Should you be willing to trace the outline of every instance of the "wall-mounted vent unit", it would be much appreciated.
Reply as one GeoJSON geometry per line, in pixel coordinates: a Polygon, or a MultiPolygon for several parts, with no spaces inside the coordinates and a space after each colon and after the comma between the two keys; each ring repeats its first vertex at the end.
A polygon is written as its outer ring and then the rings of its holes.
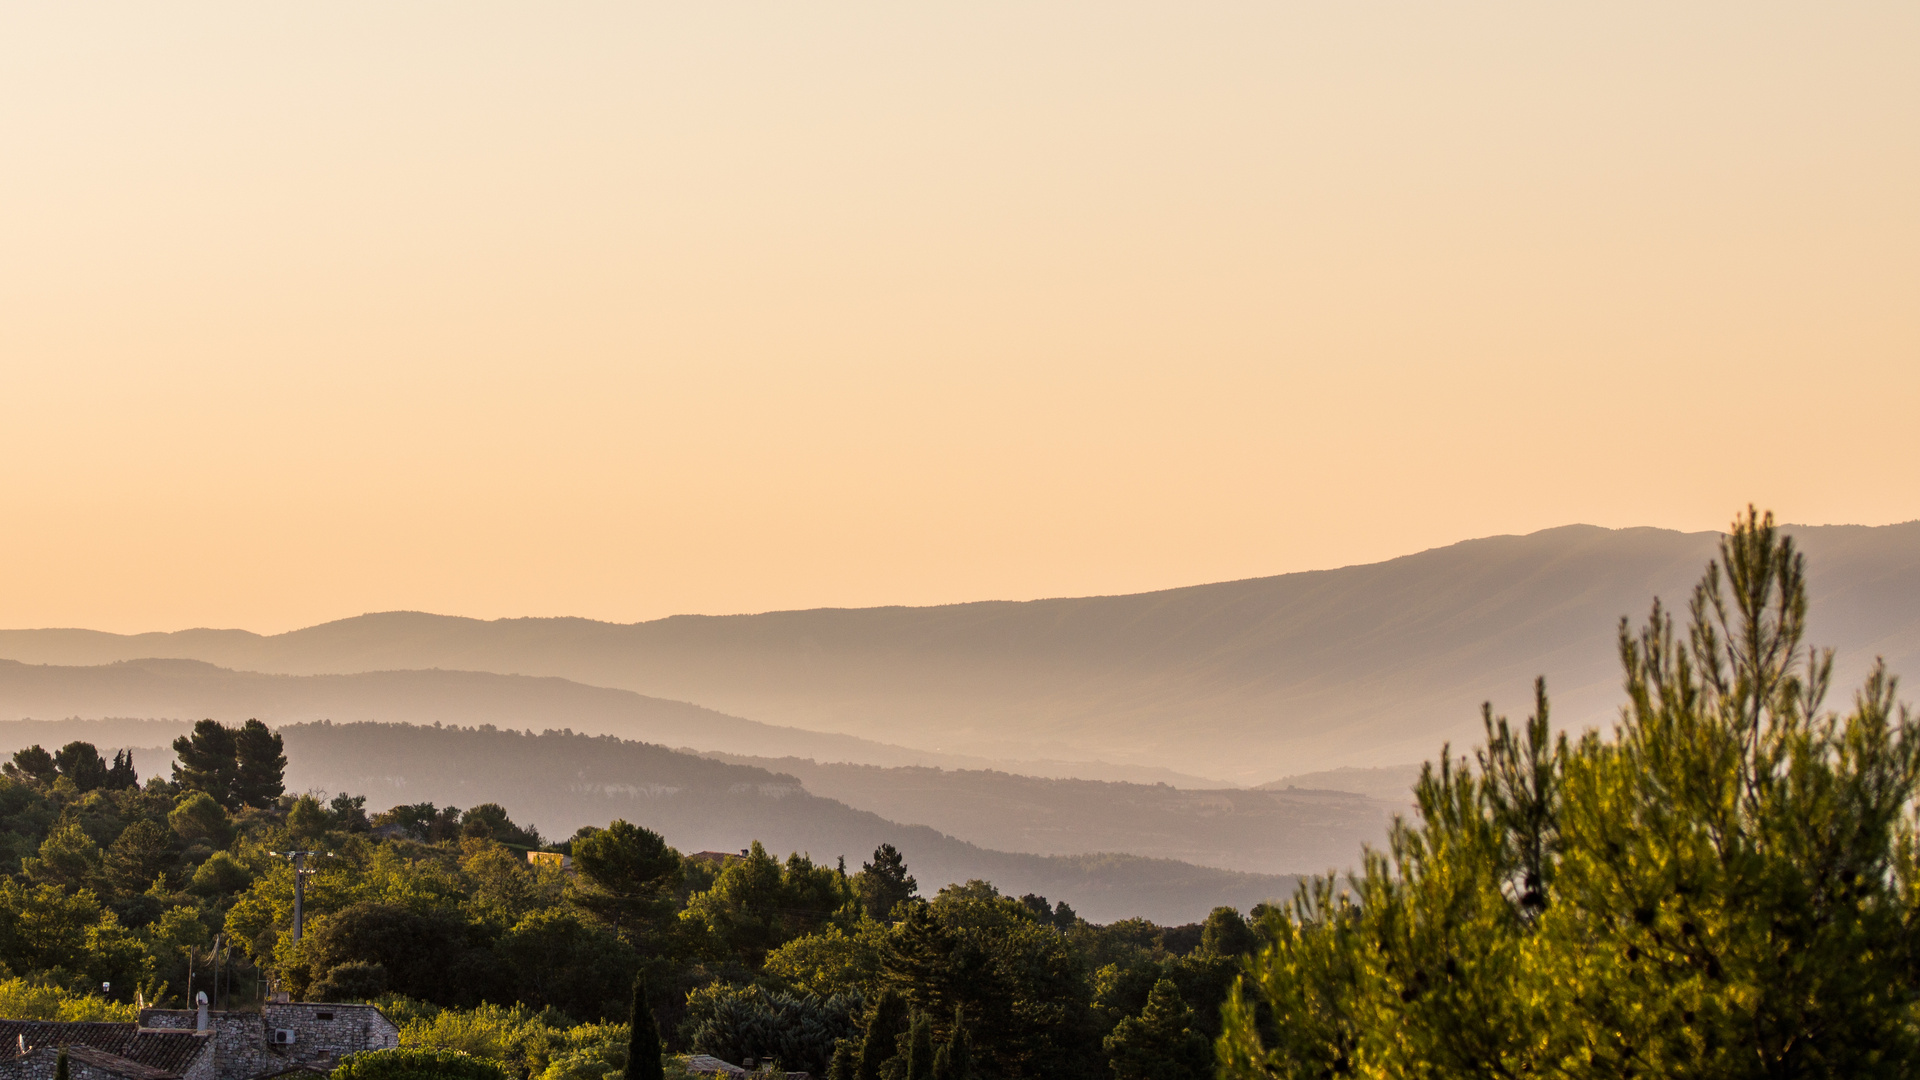
{"type": "Polygon", "coordinates": [[[283,1028],[273,1030],[272,1042],[276,1045],[293,1045],[296,1040],[296,1030],[283,1028]]]}

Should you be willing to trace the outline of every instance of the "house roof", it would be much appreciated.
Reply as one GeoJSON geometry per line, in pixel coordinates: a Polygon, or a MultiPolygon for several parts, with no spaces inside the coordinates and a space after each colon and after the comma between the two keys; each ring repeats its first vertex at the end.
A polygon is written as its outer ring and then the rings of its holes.
{"type": "Polygon", "coordinates": [[[184,1030],[164,1030],[138,1027],[135,1023],[0,1020],[0,1062],[22,1057],[22,1046],[28,1052],[44,1047],[83,1047],[106,1052],[134,1063],[172,1075],[183,1074],[210,1043],[211,1034],[184,1030]]]}
{"type": "Polygon", "coordinates": [[[769,1073],[765,1072],[755,1073],[711,1056],[702,1054],[687,1055],[684,1060],[686,1071],[696,1074],[718,1074],[731,1078],[784,1076],[786,1080],[811,1080],[810,1074],[806,1072],[769,1073]]]}
{"type": "MultiPolygon", "coordinates": [[[[132,1080],[178,1080],[178,1074],[173,1072],[148,1066],[113,1053],[82,1045],[73,1045],[65,1048],[70,1058],[107,1072],[132,1080]]],[[[34,1052],[31,1056],[46,1055],[57,1055],[59,1049],[48,1047],[34,1052]]]]}

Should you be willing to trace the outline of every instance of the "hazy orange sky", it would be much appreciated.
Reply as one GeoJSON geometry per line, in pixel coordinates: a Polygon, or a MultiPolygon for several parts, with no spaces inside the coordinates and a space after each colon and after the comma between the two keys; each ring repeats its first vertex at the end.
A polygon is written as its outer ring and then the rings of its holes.
{"type": "Polygon", "coordinates": [[[1920,517],[1920,4],[1890,3],[955,3],[951,4],[249,3],[0,6],[0,625],[279,630],[374,609],[608,617],[1129,591],[1373,560],[1464,538],[1575,522],[1713,529],[1751,499],[1793,521],[1883,523],[1920,517]]]}

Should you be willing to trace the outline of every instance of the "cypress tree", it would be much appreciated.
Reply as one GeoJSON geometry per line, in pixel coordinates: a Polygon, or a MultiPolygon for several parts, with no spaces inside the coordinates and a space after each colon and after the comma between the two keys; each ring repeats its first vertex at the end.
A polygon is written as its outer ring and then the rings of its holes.
{"type": "Polygon", "coordinates": [[[956,1006],[953,1027],[947,1042],[941,1045],[936,1053],[933,1068],[933,1080],[971,1080],[972,1071],[970,1039],[964,1024],[964,1011],[956,1006]]]}
{"type": "Polygon", "coordinates": [[[858,1053],[858,1041],[851,1039],[844,1038],[835,1040],[835,1047],[827,1073],[827,1080],[853,1080],[858,1053]]]}
{"type": "Polygon", "coordinates": [[[116,752],[112,766],[108,770],[105,786],[112,790],[124,790],[138,787],[138,777],[134,767],[131,749],[116,752]]]}
{"type": "Polygon", "coordinates": [[[634,984],[630,1022],[630,1039],[626,1074],[627,1080],[664,1080],[664,1069],[661,1062],[662,1049],[656,1022],[649,1005],[644,979],[636,979],[634,984]]]}
{"type": "Polygon", "coordinates": [[[931,1080],[934,1067],[934,1054],[930,1016],[924,1013],[918,1013],[913,1017],[907,1039],[904,1080],[931,1080]]]}
{"type": "Polygon", "coordinates": [[[69,1056],[66,1047],[61,1047],[58,1052],[55,1065],[54,1080],[69,1080],[70,1074],[69,1056]]]}
{"type": "Polygon", "coordinates": [[[895,1055],[897,1036],[907,1027],[907,1004],[898,992],[887,988],[877,999],[869,1016],[854,1074],[854,1080],[880,1080],[882,1065],[895,1055]]]}

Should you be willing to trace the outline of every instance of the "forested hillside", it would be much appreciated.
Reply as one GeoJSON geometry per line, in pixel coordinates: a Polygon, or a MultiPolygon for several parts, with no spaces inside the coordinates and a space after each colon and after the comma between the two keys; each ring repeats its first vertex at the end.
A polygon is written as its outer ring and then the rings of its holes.
{"type": "MultiPolygon", "coordinates": [[[[492,800],[462,809],[418,799],[370,814],[366,795],[292,796],[284,790],[290,760],[350,745],[328,724],[276,733],[254,720],[234,729],[206,720],[175,740],[169,775],[140,778],[124,752],[108,760],[86,742],[17,750],[0,775],[0,853],[20,869],[0,881],[0,958],[15,978],[0,983],[0,1004],[16,1015],[69,1019],[130,1019],[134,1001],[181,1005],[191,984],[222,1005],[258,1002],[272,986],[313,1001],[375,1000],[403,1024],[409,1045],[447,1045],[501,1059],[521,1076],[589,1080],[621,1065],[633,985],[642,986],[671,1046],[845,1076],[862,1044],[887,1059],[910,1030],[975,1056],[980,1072],[1005,1077],[1100,1077],[1110,1054],[1154,1046],[1154,1034],[1126,1027],[1177,986],[1202,1031],[1218,1031],[1218,1008],[1255,937],[1239,913],[1223,908],[1181,927],[1130,918],[1096,926],[1066,902],[973,880],[935,890],[920,865],[886,843],[850,858],[775,855],[756,839],[727,854],[677,852],[659,833],[619,818],[547,838],[492,800]],[[302,935],[294,930],[295,850],[306,852],[302,935]]],[[[669,776],[689,800],[719,810],[742,796],[804,801],[788,777],[607,738],[390,727],[356,732],[352,744],[377,757],[423,740],[450,751],[447,776],[464,773],[460,747],[576,740],[605,761],[608,772],[571,778],[601,788],[616,774],[638,787],[669,776]]],[[[569,778],[535,769],[535,783],[564,783],[569,778]]]]}

